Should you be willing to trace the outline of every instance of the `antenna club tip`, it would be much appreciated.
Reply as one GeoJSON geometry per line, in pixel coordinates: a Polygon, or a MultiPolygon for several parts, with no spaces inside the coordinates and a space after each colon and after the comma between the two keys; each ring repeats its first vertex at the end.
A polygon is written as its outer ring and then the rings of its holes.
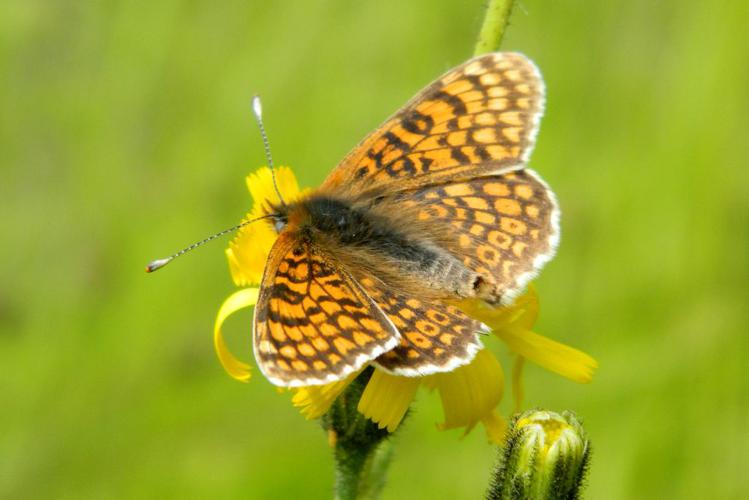
{"type": "Polygon", "coordinates": [[[158,259],[151,262],[146,266],[145,271],[147,273],[151,273],[163,267],[171,261],[173,257],[169,257],[171,258],[158,259]]]}
{"type": "Polygon", "coordinates": [[[256,94],[256,95],[253,96],[252,101],[252,105],[253,111],[258,118],[262,116],[262,106],[260,96],[256,94]]]}

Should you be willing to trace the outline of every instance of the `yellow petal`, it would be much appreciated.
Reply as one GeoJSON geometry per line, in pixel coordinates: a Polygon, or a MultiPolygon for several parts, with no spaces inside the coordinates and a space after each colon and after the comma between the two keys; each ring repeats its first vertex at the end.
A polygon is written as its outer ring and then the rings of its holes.
{"type": "Polygon", "coordinates": [[[214,327],[214,346],[218,357],[225,370],[234,378],[240,381],[247,382],[250,378],[250,366],[236,358],[229,350],[223,338],[221,328],[225,320],[231,315],[237,311],[244,308],[254,306],[257,300],[258,294],[258,288],[245,288],[234,293],[226,299],[219,309],[214,327]]]}
{"type": "Polygon", "coordinates": [[[502,399],[504,380],[502,368],[499,362],[493,354],[486,349],[481,349],[470,364],[458,368],[451,372],[442,373],[433,375],[427,378],[433,378],[441,397],[445,421],[437,426],[441,429],[449,429],[461,427],[466,427],[466,433],[470,431],[478,422],[490,415],[502,399]]]}
{"type": "Polygon", "coordinates": [[[590,382],[598,364],[592,357],[583,352],[545,337],[523,328],[508,327],[494,331],[501,338],[513,352],[551,371],[577,382],[584,383],[590,382]]]}
{"type": "Polygon", "coordinates": [[[350,375],[345,379],[328,384],[319,386],[309,386],[296,389],[291,403],[296,407],[300,408],[300,411],[306,419],[316,419],[326,413],[337,397],[360,372],[360,370],[350,375]]]}
{"type": "MultiPolygon", "coordinates": [[[[262,167],[247,176],[246,181],[247,186],[254,201],[254,208],[265,204],[279,205],[280,201],[273,183],[272,173],[269,167],[262,167]]],[[[282,166],[275,169],[277,186],[286,203],[294,201],[300,192],[296,178],[293,172],[289,167],[282,166]]]]}
{"type": "Polygon", "coordinates": [[[390,432],[395,431],[409,407],[420,384],[420,377],[405,377],[392,375],[380,370],[375,370],[362,395],[358,405],[358,411],[371,420],[378,424],[379,428],[386,428],[390,432]]]}
{"type": "Polygon", "coordinates": [[[505,437],[507,428],[507,424],[504,418],[501,417],[498,412],[493,411],[481,419],[486,431],[488,440],[492,443],[497,444],[503,444],[505,437]]]}
{"type": "Polygon", "coordinates": [[[515,300],[513,304],[506,306],[495,307],[490,305],[483,301],[476,299],[471,299],[465,300],[459,303],[459,307],[470,316],[480,320],[489,326],[494,330],[511,326],[519,327],[528,329],[532,328],[537,320],[539,312],[539,303],[537,294],[533,286],[529,285],[528,290],[522,295],[515,300]]]}
{"type": "Polygon", "coordinates": [[[514,310],[514,317],[512,322],[513,326],[530,329],[534,326],[538,318],[540,306],[537,293],[534,286],[530,283],[526,292],[515,300],[513,304],[507,309],[514,310]]]}
{"type": "Polygon", "coordinates": [[[236,237],[229,243],[229,247],[225,250],[233,282],[238,286],[258,285],[261,281],[266,261],[277,235],[266,221],[259,221],[240,229],[236,237]]]}
{"type": "MultiPolygon", "coordinates": [[[[583,352],[534,333],[530,330],[536,322],[539,312],[539,302],[534,286],[529,286],[527,292],[518,298],[512,305],[496,308],[477,300],[463,300],[459,305],[466,313],[488,325],[500,339],[507,343],[511,350],[517,354],[554,372],[578,382],[586,383],[590,381],[598,364],[593,358],[583,352]]],[[[519,377],[513,377],[514,382],[519,382],[519,377]]],[[[522,395],[521,389],[518,394],[522,395]]]]}
{"type": "MultiPolygon", "coordinates": [[[[260,282],[268,254],[278,235],[267,221],[259,221],[240,228],[226,251],[232,278],[237,286],[255,285],[260,282]]],[[[253,199],[253,206],[242,222],[262,216],[270,205],[279,205],[279,199],[274,186],[270,168],[263,167],[246,177],[247,186],[253,199]]],[[[292,170],[287,167],[276,168],[276,178],[279,190],[287,203],[298,199],[303,193],[299,191],[297,182],[292,170]]]]}

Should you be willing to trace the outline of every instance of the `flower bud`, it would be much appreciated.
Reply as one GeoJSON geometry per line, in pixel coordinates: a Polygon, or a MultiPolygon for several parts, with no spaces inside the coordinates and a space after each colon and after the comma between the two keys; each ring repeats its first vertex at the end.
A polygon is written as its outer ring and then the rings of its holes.
{"type": "Polygon", "coordinates": [[[586,470],[590,451],[590,446],[582,427],[571,412],[556,413],[547,411],[532,410],[515,417],[508,433],[508,438],[495,471],[493,481],[487,496],[490,499],[578,499],[586,470]]]}

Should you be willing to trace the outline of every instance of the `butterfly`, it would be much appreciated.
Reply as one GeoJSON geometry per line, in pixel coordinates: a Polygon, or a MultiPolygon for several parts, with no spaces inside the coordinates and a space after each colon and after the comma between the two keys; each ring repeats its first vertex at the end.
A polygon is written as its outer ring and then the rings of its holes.
{"type": "Polygon", "coordinates": [[[537,67],[520,53],[491,53],[468,60],[430,84],[354,148],[318,188],[298,201],[266,206],[265,217],[279,235],[268,256],[254,313],[253,346],[260,369],[273,384],[289,387],[325,384],[345,378],[369,363],[395,375],[419,376],[448,371],[470,362],[481,346],[479,335],[486,327],[460,310],[460,301],[474,298],[496,306],[510,303],[554,253],[559,237],[559,213],[553,192],[527,165],[544,107],[544,84],[537,67]]]}

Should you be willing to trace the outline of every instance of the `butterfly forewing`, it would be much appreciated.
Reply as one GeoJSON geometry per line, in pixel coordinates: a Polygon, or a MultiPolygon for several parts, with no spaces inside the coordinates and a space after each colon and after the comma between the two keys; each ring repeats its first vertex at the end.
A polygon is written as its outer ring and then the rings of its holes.
{"type": "Polygon", "coordinates": [[[277,385],[294,386],[322,384],[341,379],[359,369],[367,362],[396,346],[399,340],[399,332],[347,272],[337,267],[333,257],[299,239],[291,233],[282,232],[271,250],[255,312],[254,347],[259,366],[268,379],[277,385]]]}
{"type": "Polygon", "coordinates": [[[544,92],[543,82],[535,65],[520,53],[492,53],[475,58],[454,69],[429,86],[353,150],[327,178],[321,189],[347,195],[353,198],[412,188],[421,185],[437,183],[445,179],[468,178],[491,172],[521,168],[531,152],[543,108],[544,92]]]}

